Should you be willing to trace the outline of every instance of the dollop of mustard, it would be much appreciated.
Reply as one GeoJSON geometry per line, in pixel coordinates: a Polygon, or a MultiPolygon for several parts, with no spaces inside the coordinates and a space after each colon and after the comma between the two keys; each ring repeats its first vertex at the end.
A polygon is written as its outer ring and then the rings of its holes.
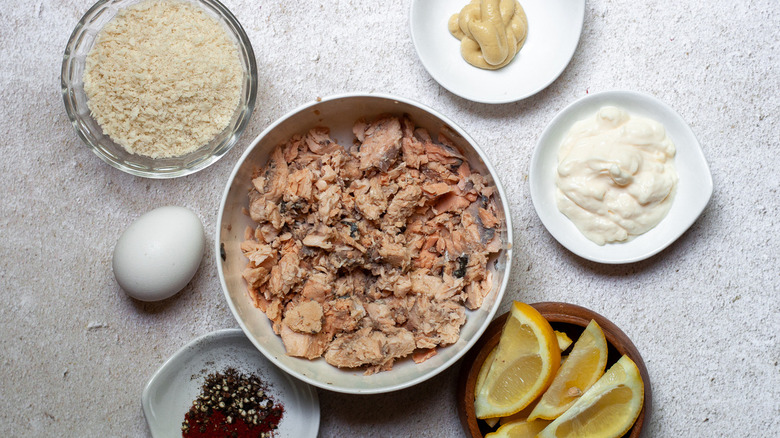
{"type": "Polygon", "coordinates": [[[464,59],[473,66],[484,69],[494,70],[505,66],[512,60],[522,47],[526,39],[528,29],[527,18],[523,9],[518,0],[473,0],[460,11],[452,16],[448,23],[449,32],[461,41],[461,53],[464,59]]]}

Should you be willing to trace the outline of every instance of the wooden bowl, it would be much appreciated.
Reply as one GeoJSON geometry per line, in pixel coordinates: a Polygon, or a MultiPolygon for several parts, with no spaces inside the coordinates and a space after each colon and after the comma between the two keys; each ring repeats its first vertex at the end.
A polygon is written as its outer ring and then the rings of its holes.
{"type": "MultiPolygon", "coordinates": [[[[636,421],[623,438],[638,438],[645,421],[649,419],[649,408],[652,400],[651,387],[648,373],[641,356],[632,342],[616,325],[597,313],[577,305],[557,302],[544,302],[531,305],[549,321],[553,329],[564,332],[575,342],[593,318],[601,326],[608,344],[608,356],[607,369],[624,354],[633,360],[639,369],[644,385],[644,404],[636,421]]],[[[476,418],[474,403],[475,385],[480,368],[488,355],[499,342],[500,335],[509,313],[506,313],[493,320],[479,340],[465,356],[461,365],[457,395],[457,405],[461,422],[468,436],[475,438],[482,438],[494,429],[489,427],[485,422],[476,418]]]]}

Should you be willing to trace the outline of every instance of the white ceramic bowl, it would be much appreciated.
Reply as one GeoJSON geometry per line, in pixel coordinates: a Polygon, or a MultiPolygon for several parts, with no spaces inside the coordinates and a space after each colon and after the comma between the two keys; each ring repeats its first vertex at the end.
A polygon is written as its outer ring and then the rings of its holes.
{"type": "Polygon", "coordinates": [[[448,19],[460,11],[471,0],[412,0],[410,18],[411,37],[422,64],[433,78],[446,89],[459,96],[476,102],[496,104],[512,102],[526,98],[546,88],[560,75],[569,63],[578,45],[584,20],[585,0],[520,0],[528,20],[528,34],[526,42],[513,61],[501,69],[490,71],[471,66],[460,55],[460,41],[451,35],[448,29],[448,19]]]}
{"type": "Polygon", "coordinates": [[[316,390],[283,372],[265,359],[239,329],[223,329],[196,338],[176,352],[150,379],[142,394],[142,408],[152,436],[156,438],[180,436],[182,423],[185,415],[200,392],[207,374],[222,372],[229,367],[246,374],[255,374],[268,385],[268,392],[273,399],[283,405],[285,410],[276,435],[305,438],[316,438],[319,429],[320,409],[316,390]]]}
{"type": "Polygon", "coordinates": [[[249,338],[267,358],[284,370],[308,383],[329,390],[345,393],[383,393],[408,387],[432,377],[456,362],[477,340],[491,321],[501,301],[509,276],[511,264],[511,245],[506,245],[488,266],[494,273],[494,286],[480,309],[466,312],[468,320],[461,329],[459,342],[439,349],[437,355],[420,364],[416,364],[409,358],[396,362],[392,370],[365,376],[362,370],[344,370],[331,366],[321,358],[313,361],[287,356],[280,338],[272,330],[271,325],[264,313],[254,307],[241,274],[247,263],[239,247],[246,227],[255,225],[246,214],[252,171],[266,164],[271,150],[297,133],[305,134],[310,128],[317,126],[330,127],[332,137],[345,146],[353,143],[352,125],[361,117],[371,118],[385,113],[408,114],[416,125],[427,129],[434,138],[443,129],[449,132],[449,136],[464,154],[473,168],[492,177],[498,190],[497,202],[504,224],[501,236],[503,242],[512,243],[511,222],[505,192],[486,156],[466,133],[446,117],[432,109],[403,98],[378,94],[346,94],[326,98],[306,104],[281,117],[257,137],[239,160],[227,182],[218,217],[215,242],[219,277],[228,303],[236,319],[249,338]]]}
{"type": "Polygon", "coordinates": [[[539,139],[531,160],[529,178],[532,201],[541,220],[550,233],[566,248],[583,258],[597,262],[610,264],[629,263],[639,261],[655,255],[672,243],[694,223],[709,202],[713,188],[712,177],[699,143],[691,129],[678,113],[664,103],[649,95],[630,91],[610,91],[590,95],[571,104],[558,113],[546,128],[539,139]],[[676,195],[669,213],[657,226],[627,242],[598,245],[585,237],[567,217],[558,210],[554,197],[556,189],[555,176],[558,163],[558,150],[565,135],[573,123],[595,114],[600,108],[608,104],[626,109],[629,114],[653,119],[663,124],[669,137],[676,146],[675,162],[679,178],[676,195]]]}

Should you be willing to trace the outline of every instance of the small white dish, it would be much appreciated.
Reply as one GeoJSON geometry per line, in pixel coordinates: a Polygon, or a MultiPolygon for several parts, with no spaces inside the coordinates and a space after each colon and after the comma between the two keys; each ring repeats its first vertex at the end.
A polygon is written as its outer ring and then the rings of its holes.
{"type": "Polygon", "coordinates": [[[610,91],[587,96],[571,104],[558,113],[542,133],[532,156],[529,174],[530,191],[534,206],[542,222],[555,239],[568,249],[579,256],[592,261],[609,264],[632,263],[651,257],[666,248],[685,232],[698,218],[710,200],[713,189],[712,177],[699,143],[689,125],[671,108],[652,96],[630,91],[610,91]],[[626,242],[598,245],[586,238],[568,218],[558,210],[555,200],[556,184],[555,179],[558,162],[558,151],[565,134],[574,123],[590,116],[607,104],[625,109],[629,114],[653,119],[663,124],[669,137],[676,146],[675,162],[679,178],[676,195],[669,213],[658,225],[647,232],[626,242]]]}
{"type": "Polygon", "coordinates": [[[460,41],[451,35],[448,29],[449,18],[460,11],[471,0],[413,0],[411,5],[410,22],[412,41],[425,68],[436,81],[452,93],[471,101],[494,104],[513,102],[529,97],[550,85],[563,71],[569,63],[578,45],[584,20],[585,0],[520,0],[528,20],[528,35],[525,44],[512,62],[500,69],[492,71],[480,69],[469,64],[462,58],[460,51],[460,41]]]}
{"type": "Polygon", "coordinates": [[[269,362],[256,348],[240,329],[225,329],[213,332],[197,338],[176,352],[152,377],[143,391],[142,400],[143,411],[153,437],[164,437],[181,436],[181,424],[193,401],[199,395],[206,375],[216,372],[221,372],[230,367],[244,373],[255,373],[269,386],[268,390],[272,398],[283,405],[285,410],[276,436],[291,436],[303,438],[316,438],[319,429],[320,413],[318,397],[314,388],[288,375],[269,362]]]}

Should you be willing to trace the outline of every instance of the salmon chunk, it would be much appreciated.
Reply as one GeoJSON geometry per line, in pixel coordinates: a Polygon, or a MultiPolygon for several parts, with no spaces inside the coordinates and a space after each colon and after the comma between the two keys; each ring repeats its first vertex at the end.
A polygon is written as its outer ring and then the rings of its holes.
{"type": "Polygon", "coordinates": [[[374,167],[378,168],[385,173],[396,159],[401,148],[402,131],[399,119],[395,117],[387,116],[369,123],[361,121],[355,124],[353,131],[355,135],[361,143],[358,155],[361,170],[365,170],[374,167]]]}

